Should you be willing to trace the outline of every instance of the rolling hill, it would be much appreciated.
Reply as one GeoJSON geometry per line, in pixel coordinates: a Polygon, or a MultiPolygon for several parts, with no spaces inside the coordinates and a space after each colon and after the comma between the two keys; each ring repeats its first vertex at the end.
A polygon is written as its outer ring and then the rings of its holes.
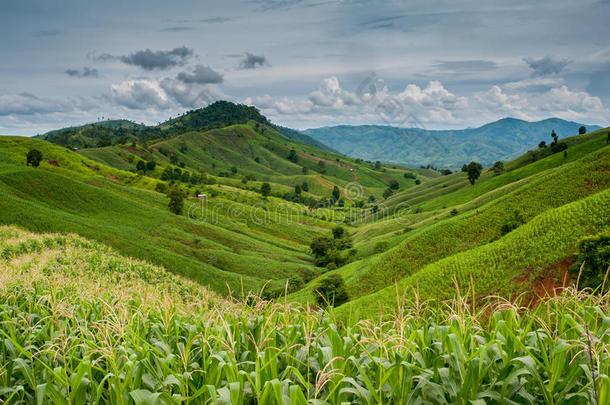
{"type": "MultiPolygon", "coordinates": [[[[536,122],[531,122],[510,118],[506,118],[477,128],[458,130],[427,130],[423,128],[404,128],[371,125],[357,126],[340,126],[309,129],[302,132],[344,154],[366,160],[400,164],[413,167],[432,165],[441,168],[458,168],[471,161],[476,161],[489,166],[495,162],[513,159],[523,154],[529,149],[535,149],[541,140],[549,144],[552,140],[550,134],[553,129],[560,138],[571,136],[579,133],[579,129],[583,124],[553,118],[536,122]]],[[[591,131],[601,128],[597,126],[586,126],[591,131]]]]}

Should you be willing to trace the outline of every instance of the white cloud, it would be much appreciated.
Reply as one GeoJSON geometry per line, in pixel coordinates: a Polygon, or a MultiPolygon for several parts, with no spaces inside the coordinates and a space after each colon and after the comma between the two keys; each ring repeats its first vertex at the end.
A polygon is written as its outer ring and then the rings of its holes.
{"type": "Polygon", "coordinates": [[[60,112],[66,112],[72,110],[73,106],[70,101],[47,98],[42,98],[29,93],[22,93],[18,94],[0,94],[0,116],[5,116],[13,114],[29,115],[36,114],[46,114],[60,112]]]}

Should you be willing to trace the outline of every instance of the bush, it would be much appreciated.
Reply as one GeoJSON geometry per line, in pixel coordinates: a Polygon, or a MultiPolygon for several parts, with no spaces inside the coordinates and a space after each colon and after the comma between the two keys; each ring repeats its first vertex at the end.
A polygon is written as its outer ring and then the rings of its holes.
{"type": "Polygon", "coordinates": [[[454,209],[451,210],[450,214],[451,216],[455,216],[458,215],[458,210],[454,208],[454,209]]]}
{"type": "Polygon", "coordinates": [[[385,241],[380,241],[374,244],[374,253],[379,253],[383,252],[389,248],[389,242],[385,241]]]}
{"type": "Polygon", "coordinates": [[[155,187],[155,191],[161,193],[166,194],[168,190],[167,184],[166,183],[158,182],[155,187]]]}
{"type": "MultiPolygon", "coordinates": [[[[598,235],[586,237],[580,240],[578,244],[578,252],[574,257],[572,266],[569,271],[578,278],[580,272],[580,276],[578,282],[579,288],[588,288],[597,289],[602,286],[607,272],[610,265],[610,232],[606,232],[598,235]],[[582,273],[579,271],[582,265],[582,273]]],[[[606,281],[606,291],[610,281],[606,281]]]]}
{"type": "Polygon", "coordinates": [[[516,210],[508,220],[501,226],[500,231],[502,236],[503,236],[517,228],[525,223],[525,220],[520,212],[516,210]]]}
{"type": "Polygon", "coordinates": [[[339,274],[333,274],[320,281],[314,293],[316,294],[316,300],[320,306],[325,306],[329,305],[338,306],[348,301],[349,298],[344,280],[339,274]]]}
{"type": "Polygon", "coordinates": [[[42,154],[39,150],[35,149],[33,149],[28,152],[26,156],[27,160],[27,165],[30,166],[34,167],[38,167],[39,165],[42,160],[42,154]]]}

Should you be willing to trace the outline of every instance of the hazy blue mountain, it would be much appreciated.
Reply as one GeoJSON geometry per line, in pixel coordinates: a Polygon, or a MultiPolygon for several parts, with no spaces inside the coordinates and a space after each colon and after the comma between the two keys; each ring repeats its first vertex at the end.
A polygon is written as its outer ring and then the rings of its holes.
{"type": "Polygon", "coordinates": [[[319,141],[315,139],[310,136],[296,130],[278,125],[274,125],[276,129],[281,132],[282,135],[288,138],[307,144],[318,147],[320,149],[332,152],[336,152],[336,151],[319,141]]]}
{"type": "MultiPolygon", "coordinates": [[[[498,160],[507,160],[518,156],[529,150],[536,148],[542,140],[549,144],[552,140],[550,134],[553,129],[560,138],[575,135],[582,124],[555,118],[532,122],[511,118],[506,118],[479,127],[460,130],[427,130],[416,128],[403,128],[373,125],[351,126],[346,125],[308,129],[302,132],[343,154],[367,160],[402,164],[415,167],[430,164],[436,167],[443,167],[457,168],[473,160],[488,166],[498,160]]],[[[598,130],[599,126],[586,126],[587,131],[598,130]]]]}

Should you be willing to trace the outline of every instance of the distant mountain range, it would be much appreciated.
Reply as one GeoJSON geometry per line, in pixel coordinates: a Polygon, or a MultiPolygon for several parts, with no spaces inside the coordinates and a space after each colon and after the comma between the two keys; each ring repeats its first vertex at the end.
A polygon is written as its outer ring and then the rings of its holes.
{"type": "MultiPolygon", "coordinates": [[[[560,138],[575,135],[583,124],[555,118],[532,122],[511,118],[506,118],[479,127],[460,130],[428,130],[417,128],[403,128],[374,125],[350,126],[346,125],[308,129],[301,132],[343,154],[367,160],[401,164],[414,167],[430,165],[440,168],[457,168],[473,160],[486,165],[492,164],[496,161],[515,158],[528,150],[534,149],[542,140],[549,144],[552,140],[550,133],[553,129],[560,138]]],[[[588,132],[602,128],[594,125],[585,126],[588,132]]]]}

